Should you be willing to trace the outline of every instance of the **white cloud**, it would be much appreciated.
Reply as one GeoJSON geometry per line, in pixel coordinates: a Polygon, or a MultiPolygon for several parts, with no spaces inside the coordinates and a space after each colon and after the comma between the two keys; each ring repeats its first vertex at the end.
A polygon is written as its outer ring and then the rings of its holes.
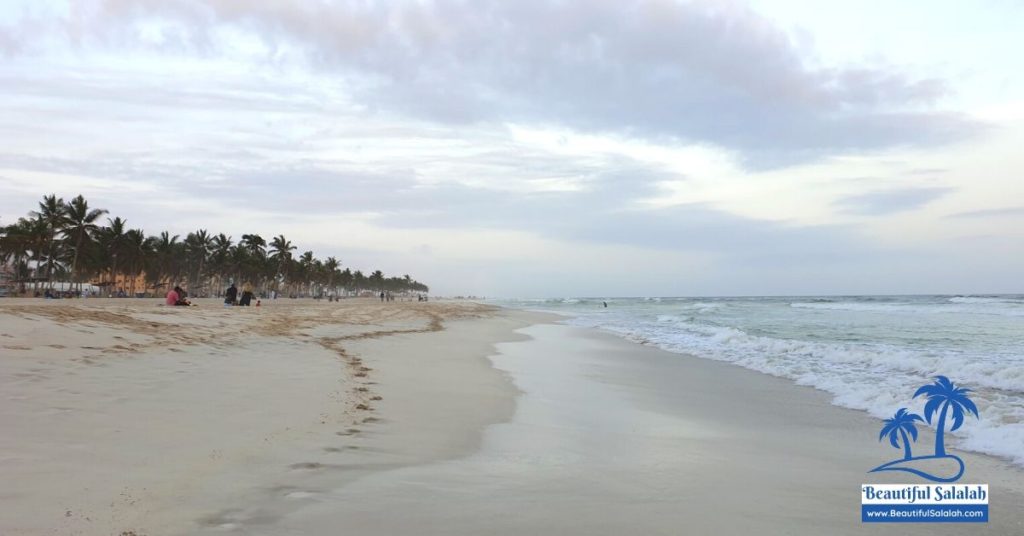
{"type": "Polygon", "coordinates": [[[302,248],[340,257],[355,268],[408,272],[445,292],[516,295],[967,291],[980,277],[1004,290],[1015,290],[1024,254],[1007,246],[1020,238],[1004,213],[986,212],[1023,197],[1018,150],[1024,134],[1014,122],[1019,107],[1011,101],[956,108],[957,81],[885,62],[823,62],[804,39],[740,2],[613,1],[348,2],[96,0],[0,12],[0,214],[4,222],[25,214],[43,193],[78,194],[151,232],[166,228],[179,235],[200,227],[235,235],[284,233],[302,248]],[[962,253],[1002,261],[982,271],[962,253]]]}

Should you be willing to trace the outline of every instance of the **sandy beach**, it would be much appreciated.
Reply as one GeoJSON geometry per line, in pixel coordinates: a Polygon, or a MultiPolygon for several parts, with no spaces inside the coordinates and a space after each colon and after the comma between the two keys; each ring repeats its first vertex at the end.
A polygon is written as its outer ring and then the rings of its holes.
{"type": "MultiPolygon", "coordinates": [[[[859,506],[860,484],[908,480],[865,473],[891,454],[877,439],[878,421],[862,413],[832,406],[824,393],[739,367],[642,346],[597,331],[558,324],[557,317],[463,302],[409,302],[277,300],[259,308],[223,308],[212,300],[188,309],[158,307],[153,300],[0,301],[0,475],[0,533],[5,534],[589,534],[961,534],[966,528],[956,525],[861,525],[859,506]]],[[[989,534],[1024,533],[1024,471],[996,458],[957,451],[969,467],[963,481],[991,485],[991,522],[969,528],[989,534]]]]}

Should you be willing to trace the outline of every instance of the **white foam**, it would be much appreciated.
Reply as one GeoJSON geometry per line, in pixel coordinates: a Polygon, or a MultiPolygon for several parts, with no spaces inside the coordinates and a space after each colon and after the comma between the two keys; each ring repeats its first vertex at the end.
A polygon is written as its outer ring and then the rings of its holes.
{"type": "Polygon", "coordinates": [[[957,352],[924,351],[881,344],[817,342],[752,335],[738,328],[702,325],[685,316],[660,313],[654,322],[624,318],[577,317],[573,323],[606,329],[633,341],[656,346],[670,351],[728,362],[826,391],[834,395],[833,404],[867,412],[884,419],[901,406],[922,411],[924,401],[911,399],[915,389],[940,374],[954,378],[957,383],[974,389],[973,398],[982,410],[981,421],[972,420],[954,434],[963,448],[1007,457],[1024,466],[1024,362],[1010,363],[957,352]]]}
{"type": "Polygon", "coordinates": [[[950,298],[947,304],[927,304],[885,303],[843,302],[794,302],[789,305],[794,308],[844,311],[890,313],[895,314],[963,314],[1009,316],[1024,316],[1024,302],[1004,300],[991,300],[987,298],[961,298],[968,301],[954,301],[958,298],[950,298]]]}

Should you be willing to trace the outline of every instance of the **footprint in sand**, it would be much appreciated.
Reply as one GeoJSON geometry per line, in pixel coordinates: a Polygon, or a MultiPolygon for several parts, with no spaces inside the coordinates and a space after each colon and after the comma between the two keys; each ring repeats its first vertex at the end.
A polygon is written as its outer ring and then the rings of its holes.
{"type": "Polygon", "coordinates": [[[302,462],[289,465],[289,468],[293,470],[315,470],[325,468],[324,464],[316,462],[302,462]]]}

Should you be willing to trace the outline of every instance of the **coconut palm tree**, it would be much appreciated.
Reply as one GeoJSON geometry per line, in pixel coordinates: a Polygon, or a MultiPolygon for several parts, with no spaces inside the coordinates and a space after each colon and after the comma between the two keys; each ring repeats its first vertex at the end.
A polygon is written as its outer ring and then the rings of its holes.
{"type": "Polygon", "coordinates": [[[127,222],[121,217],[108,218],[106,227],[96,223],[108,211],[90,207],[84,196],[78,195],[66,203],[55,194],[45,196],[28,218],[21,218],[14,224],[0,227],[0,260],[13,263],[24,293],[26,281],[34,280],[36,292],[44,281],[52,287],[57,279],[68,278],[79,284],[88,278],[98,277],[101,284],[113,285],[123,276],[145,274],[147,285],[154,289],[170,281],[188,280],[196,293],[205,285],[223,282],[226,277],[236,277],[238,281],[252,281],[258,288],[272,281],[275,289],[287,283],[295,294],[320,295],[327,289],[365,290],[370,288],[398,292],[427,288],[407,275],[400,277],[387,277],[378,269],[369,279],[360,271],[340,270],[340,262],[333,256],[322,262],[310,250],[295,258],[292,253],[298,248],[282,235],[275,236],[270,245],[271,255],[267,255],[268,243],[259,234],[245,234],[236,246],[229,237],[222,234],[215,236],[203,229],[188,234],[184,241],[166,231],[148,238],[140,229],[127,230],[127,222]]]}
{"type": "Polygon", "coordinates": [[[368,279],[369,283],[373,285],[373,289],[379,292],[383,290],[384,284],[384,276],[381,270],[376,270],[372,272],[368,279]]]}
{"type": "Polygon", "coordinates": [[[966,396],[970,389],[958,387],[946,377],[941,375],[936,377],[934,383],[920,387],[914,394],[914,398],[920,395],[925,395],[928,399],[924,409],[925,418],[930,425],[932,421],[932,417],[938,409],[939,413],[937,426],[935,456],[945,456],[944,436],[947,414],[952,408],[953,424],[949,431],[955,431],[963,424],[966,412],[974,413],[976,418],[980,418],[976,405],[966,396]]]}
{"type": "Polygon", "coordinates": [[[29,244],[34,271],[34,276],[35,280],[33,283],[34,291],[38,293],[39,283],[42,278],[42,268],[43,266],[42,257],[48,243],[49,231],[48,225],[43,216],[35,213],[30,213],[31,219],[22,219],[29,244]]]}
{"type": "Polygon", "coordinates": [[[74,240],[75,246],[71,266],[72,278],[80,284],[80,279],[78,271],[78,263],[83,245],[87,240],[91,241],[93,237],[100,228],[95,222],[103,215],[108,213],[106,209],[90,209],[87,202],[82,195],[78,195],[64,206],[64,219],[62,232],[68,240],[74,240]]]}
{"type": "Polygon", "coordinates": [[[345,268],[340,274],[339,279],[339,283],[341,287],[347,290],[352,290],[354,277],[352,272],[350,268],[345,268]]]}
{"type": "Polygon", "coordinates": [[[267,244],[265,240],[259,234],[243,234],[239,244],[249,250],[254,256],[261,257],[265,256],[266,251],[265,248],[267,244]]]}
{"type": "Polygon", "coordinates": [[[315,272],[315,259],[312,251],[306,251],[300,256],[295,266],[297,277],[302,293],[308,295],[311,291],[309,284],[315,272]]]}
{"type": "Polygon", "coordinates": [[[327,287],[331,292],[336,294],[336,289],[334,285],[339,271],[340,263],[335,257],[331,256],[324,261],[323,266],[325,273],[325,283],[327,287]]]}
{"type": "Polygon", "coordinates": [[[48,196],[44,196],[43,201],[39,202],[39,210],[29,214],[34,216],[44,224],[46,232],[45,237],[46,242],[45,249],[47,253],[46,264],[46,276],[48,288],[52,288],[53,281],[51,279],[55,258],[56,236],[62,228],[64,221],[64,208],[65,204],[62,198],[58,198],[54,193],[48,196]]]}
{"type": "Polygon", "coordinates": [[[366,288],[367,280],[365,276],[361,270],[357,270],[353,273],[352,280],[352,286],[354,291],[358,292],[365,288],[366,288]]]}
{"type": "Polygon", "coordinates": [[[152,251],[153,259],[147,272],[148,283],[156,290],[168,278],[174,278],[177,274],[177,266],[178,262],[177,255],[179,244],[177,235],[172,235],[164,230],[158,237],[152,237],[148,238],[152,251]]]}
{"type": "Polygon", "coordinates": [[[230,271],[229,261],[232,247],[232,242],[231,237],[221,233],[211,238],[210,260],[211,270],[216,275],[217,289],[224,288],[224,278],[230,271]]]}
{"type": "Polygon", "coordinates": [[[212,249],[213,245],[212,237],[205,229],[201,229],[193,233],[189,233],[184,242],[189,263],[187,271],[189,278],[189,284],[190,292],[198,292],[199,283],[203,281],[205,274],[205,265],[212,249]]]}
{"type": "Polygon", "coordinates": [[[292,258],[292,252],[298,248],[295,246],[282,235],[280,235],[271,239],[270,247],[271,253],[269,258],[275,263],[275,273],[273,279],[277,282],[283,277],[287,278],[287,269],[292,258]]]}
{"type": "Polygon", "coordinates": [[[924,421],[918,414],[908,413],[907,408],[900,408],[892,418],[883,420],[884,424],[879,436],[879,442],[887,435],[891,445],[895,448],[900,448],[899,442],[902,441],[904,452],[904,459],[909,461],[912,457],[912,453],[910,443],[908,436],[916,442],[918,436],[918,432],[914,423],[924,421]]]}
{"type": "Polygon", "coordinates": [[[116,283],[116,278],[120,274],[119,267],[119,258],[127,241],[126,234],[126,220],[119,217],[108,219],[108,226],[102,229],[100,233],[105,247],[109,253],[110,257],[110,271],[112,279],[112,283],[116,283]]]}
{"type": "Polygon", "coordinates": [[[143,230],[139,229],[131,229],[125,233],[125,238],[121,252],[123,264],[126,268],[125,273],[132,276],[131,284],[128,290],[129,296],[135,296],[136,290],[135,286],[136,280],[145,270],[147,262],[150,260],[150,243],[147,239],[143,230]]]}

